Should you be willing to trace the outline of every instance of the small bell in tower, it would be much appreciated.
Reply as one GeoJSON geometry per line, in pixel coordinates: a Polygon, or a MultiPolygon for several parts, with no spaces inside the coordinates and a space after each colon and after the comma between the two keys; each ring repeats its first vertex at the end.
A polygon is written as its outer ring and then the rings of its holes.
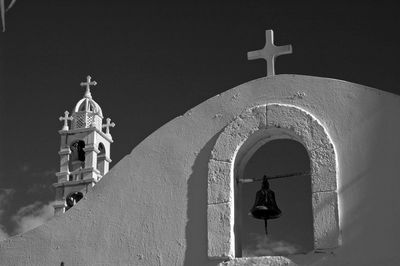
{"type": "Polygon", "coordinates": [[[280,217],[282,212],[278,207],[275,198],[275,193],[269,188],[269,184],[268,179],[266,175],[263,176],[262,186],[260,190],[256,192],[256,197],[254,205],[251,209],[250,212],[253,217],[257,219],[263,219],[265,222],[265,228],[266,234],[268,234],[267,227],[267,219],[275,219],[280,217]]]}
{"type": "Polygon", "coordinates": [[[83,198],[83,194],[80,192],[74,192],[67,196],[66,201],[66,210],[68,210],[77,204],[77,202],[81,200],[83,198]]]}

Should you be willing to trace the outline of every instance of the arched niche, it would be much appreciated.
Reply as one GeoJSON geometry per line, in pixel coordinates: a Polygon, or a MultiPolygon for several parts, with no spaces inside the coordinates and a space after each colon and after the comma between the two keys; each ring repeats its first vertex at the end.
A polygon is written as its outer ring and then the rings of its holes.
{"type": "MultiPolygon", "coordinates": [[[[82,140],[74,140],[69,146],[71,152],[69,162],[68,161],[69,166],[69,170],[71,173],[80,169],[83,169],[85,165],[85,152],[84,150],[85,146],[85,142],[82,140]]],[[[68,181],[73,181],[79,178],[82,179],[82,175],[78,176],[79,175],[70,174],[68,178],[68,181]]]]}
{"type": "Polygon", "coordinates": [[[268,104],[250,108],[234,119],[219,136],[211,153],[211,158],[209,162],[208,181],[208,255],[210,259],[232,259],[236,257],[235,250],[235,178],[240,177],[247,162],[254,152],[268,141],[285,138],[293,139],[303,144],[309,154],[311,174],[314,242],[314,250],[329,249],[337,247],[339,243],[339,232],[337,188],[337,163],[333,144],[324,128],[318,120],[306,111],[295,106],[283,104],[268,104]]]}
{"type": "Polygon", "coordinates": [[[106,158],[107,158],[106,154],[106,150],[105,146],[101,141],[98,145],[98,150],[99,152],[97,156],[97,169],[100,173],[102,177],[103,176],[107,170],[106,169],[106,158]]]}
{"type": "Polygon", "coordinates": [[[85,154],[84,150],[85,146],[85,142],[82,140],[76,140],[70,144],[71,155],[70,156],[70,161],[79,161],[84,162],[85,160],[85,154]]]}
{"type": "Polygon", "coordinates": [[[105,154],[105,147],[103,143],[101,141],[98,145],[98,149],[99,151],[98,155],[102,155],[105,154]]]}
{"type": "Polygon", "coordinates": [[[235,257],[244,257],[242,258],[269,256],[284,256],[311,252],[314,248],[312,200],[311,190],[310,161],[308,153],[303,144],[290,138],[277,138],[266,142],[253,153],[250,159],[246,158],[246,162],[241,163],[242,168],[236,167],[235,180],[242,180],[235,183],[235,257]],[[264,220],[255,218],[249,214],[256,203],[256,196],[262,185],[261,179],[263,175],[276,176],[294,173],[306,173],[288,177],[269,180],[269,186],[274,195],[277,208],[282,212],[277,218],[268,220],[266,229],[264,220]],[[249,181],[255,178],[261,181],[249,181]],[[243,173],[240,177],[237,172],[243,173]]]}

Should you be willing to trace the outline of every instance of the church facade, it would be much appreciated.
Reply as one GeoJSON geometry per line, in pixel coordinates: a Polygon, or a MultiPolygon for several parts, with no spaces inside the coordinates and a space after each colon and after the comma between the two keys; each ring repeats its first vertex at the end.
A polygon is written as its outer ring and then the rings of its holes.
{"type": "MultiPolygon", "coordinates": [[[[400,111],[400,97],[395,95],[357,84],[333,79],[298,75],[275,75],[268,76],[245,83],[207,100],[164,125],[145,139],[103,177],[79,203],[62,215],[57,215],[47,223],[26,233],[0,242],[0,265],[214,265],[396,265],[400,263],[400,256],[397,252],[400,240],[400,207],[398,195],[400,164],[400,125],[398,118],[400,111]],[[261,146],[275,139],[291,139],[302,144],[310,157],[311,194],[314,248],[305,254],[293,254],[285,256],[242,256],[237,235],[241,228],[235,223],[238,182],[249,159],[261,146]]],[[[72,168],[72,172],[95,166],[88,158],[84,162],[85,168],[72,168]]],[[[64,180],[70,177],[65,172],[72,173],[63,168],[58,175],[64,180]]],[[[74,133],[75,128],[61,130],[60,135],[74,133]]],[[[86,150],[85,154],[96,151],[96,144],[86,150]]],[[[63,145],[59,155],[69,154],[63,145]]],[[[259,53],[264,57],[275,54],[263,51],[259,53]]],[[[63,192],[62,200],[70,193],[63,192]]]]}

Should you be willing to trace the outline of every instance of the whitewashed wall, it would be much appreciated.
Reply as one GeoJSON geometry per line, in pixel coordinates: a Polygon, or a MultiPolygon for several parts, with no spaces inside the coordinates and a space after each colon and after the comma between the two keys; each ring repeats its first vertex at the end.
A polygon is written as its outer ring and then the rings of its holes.
{"type": "MultiPolygon", "coordinates": [[[[276,259],[276,265],[394,265],[400,264],[400,195],[400,97],[363,86],[338,80],[292,75],[280,75],[267,79],[263,78],[246,83],[204,102],[163,126],[143,141],[128,155],[118,163],[78,205],[66,213],[31,231],[0,242],[0,265],[62,265],[121,265],[218,265],[222,260],[209,260],[207,253],[207,186],[208,164],[212,149],[219,135],[231,121],[249,107],[272,103],[282,103],[297,106],[311,114],[321,122],[335,145],[338,169],[339,220],[341,233],[341,247],[329,251],[276,259]]],[[[243,259],[226,264],[241,265],[252,262],[243,259]]]]}

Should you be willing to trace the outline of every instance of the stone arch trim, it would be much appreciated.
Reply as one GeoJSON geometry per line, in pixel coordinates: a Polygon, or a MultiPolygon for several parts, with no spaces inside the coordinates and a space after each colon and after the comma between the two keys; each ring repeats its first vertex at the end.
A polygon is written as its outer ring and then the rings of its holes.
{"type": "Polygon", "coordinates": [[[219,136],[212,151],[208,167],[208,206],[207,210],[208,222],[208,255],[210,259],[231,259],[235,257],[234,212],[234,179],[237,174],[238,163],[245,163],[257,149],[270,140],[282,138],[289,138],[294,139],[302,143],[308,152],[310,159],[314,229],[314,250],[338,247],[339,241],[339,232],[337,188],[337,162],[333,144],[325,129],[317,119],[309,113],[299,107],[283,104],[269,104],[256,106],[246,110],[229,124],[219,136]]]}

